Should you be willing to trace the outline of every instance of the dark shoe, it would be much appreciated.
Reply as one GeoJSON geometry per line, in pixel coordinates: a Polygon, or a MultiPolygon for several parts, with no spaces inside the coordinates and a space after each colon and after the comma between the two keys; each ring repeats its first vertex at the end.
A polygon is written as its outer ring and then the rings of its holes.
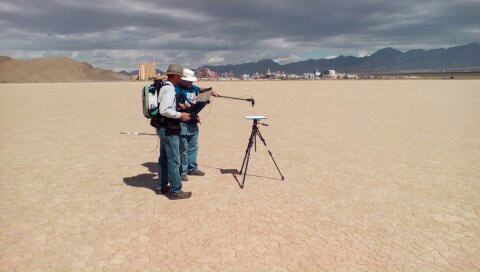
{"type": "Polygon", "coordinates": [[[166,194],[170,192],[170,187],[168,186],[164,186],[160,189],[161,188],[156,188],[155,190],[156,194],[166,194]]]}
{"type": "Polygon", "coordinates": [[[170,200],[185,199],[189,198],[193,195],[192,194],[191,192],[178,191],[180,192],[171,192],[167,195],[170,200]]]}
{"type": "Polygon", "coordinates": [[[202,171],[198,169],[194,171],[188,173],[188,175],[201,176],[205,176],[205,173],[202,171]]]}
{"type": "Polygon", "coordinates": [[[182,175],[181,178],[182,181],[188,181],[188,177],[185,173],[185,175],[182,175]]]}

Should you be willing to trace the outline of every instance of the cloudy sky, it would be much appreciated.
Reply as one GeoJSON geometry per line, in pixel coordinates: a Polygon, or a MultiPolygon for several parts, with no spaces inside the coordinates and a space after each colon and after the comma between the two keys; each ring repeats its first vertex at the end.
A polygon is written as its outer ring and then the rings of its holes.
{"type": "Polygon", "coordinates": [[[400,1],[358,0],[327,1],[319,0],[171,0],[0,0],[0,54],[22,59],[51,56],[65,56],[90,63],[97,67],[117,70],[134,70],[139,62],[147,62],[153,60],[162,68],[173,62],[194,68],[206,64],[233,64],[270,58],[282,63],[307,59],[330,58],[341,54],[357,56],[369,55],[381,48],[390,46],[404,51],[415,48],[427,49],[452,46],[480,41],[480,0],[404,0],[400,1]]]}

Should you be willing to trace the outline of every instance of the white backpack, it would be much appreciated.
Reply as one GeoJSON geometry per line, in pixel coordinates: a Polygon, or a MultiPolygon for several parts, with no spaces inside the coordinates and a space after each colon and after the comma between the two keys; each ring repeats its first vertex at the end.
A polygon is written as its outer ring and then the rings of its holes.
{"type": "Polygon", "coordinates": [[[142,101],[143,113],[145,117],[149,119],[153,119],[159,116],[159,109],[158,100],[159,92],[164,83],[162,80],[154,80],[153,84],[149,86],[144,86],[142,90],[142,101]]]}

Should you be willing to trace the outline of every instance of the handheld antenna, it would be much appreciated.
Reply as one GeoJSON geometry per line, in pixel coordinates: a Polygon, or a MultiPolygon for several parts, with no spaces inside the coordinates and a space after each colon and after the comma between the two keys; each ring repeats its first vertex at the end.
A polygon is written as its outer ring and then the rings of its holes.
{"type": "Polygon", "coordinates": [[[252,107],[254,107],[255,103],[255,101],[253,97],[249,98],[244,98],[234,97],[228,96],[218,95],[218,98],[223,98],[228,99],[239,100],[251,102],[252,107]]]}

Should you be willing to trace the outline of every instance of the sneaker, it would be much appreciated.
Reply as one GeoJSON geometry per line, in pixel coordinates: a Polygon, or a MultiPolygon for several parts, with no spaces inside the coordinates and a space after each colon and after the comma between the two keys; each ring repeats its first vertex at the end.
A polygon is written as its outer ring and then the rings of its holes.
{"type": "Polygon", "coordinates": [[[202,171],[198,169],[197,170],[189,172],[188,175],[203,176],[205,176],[205,173],[202,171]]]}
{"type": "Polygon", "coordinates": [[[170,200],[185,199],[191,198],[192,194],[191,192],[178,191],[180,192],[171,192],[167,195],[170,200]]]}
{"type": "Polygon", "coordinates": [[[158,186],[155,190],[156,194],[166,194],[170,192],[170,187],[168,186],[163,186],[162,188],[158,188],[158,186]]]}
{"type": "Polygon", "coordinates": [[[187,175],[185,174],[186,175],[181,175],[181,180],[184,181],[188,181],[189,180],[187,175]]]}

